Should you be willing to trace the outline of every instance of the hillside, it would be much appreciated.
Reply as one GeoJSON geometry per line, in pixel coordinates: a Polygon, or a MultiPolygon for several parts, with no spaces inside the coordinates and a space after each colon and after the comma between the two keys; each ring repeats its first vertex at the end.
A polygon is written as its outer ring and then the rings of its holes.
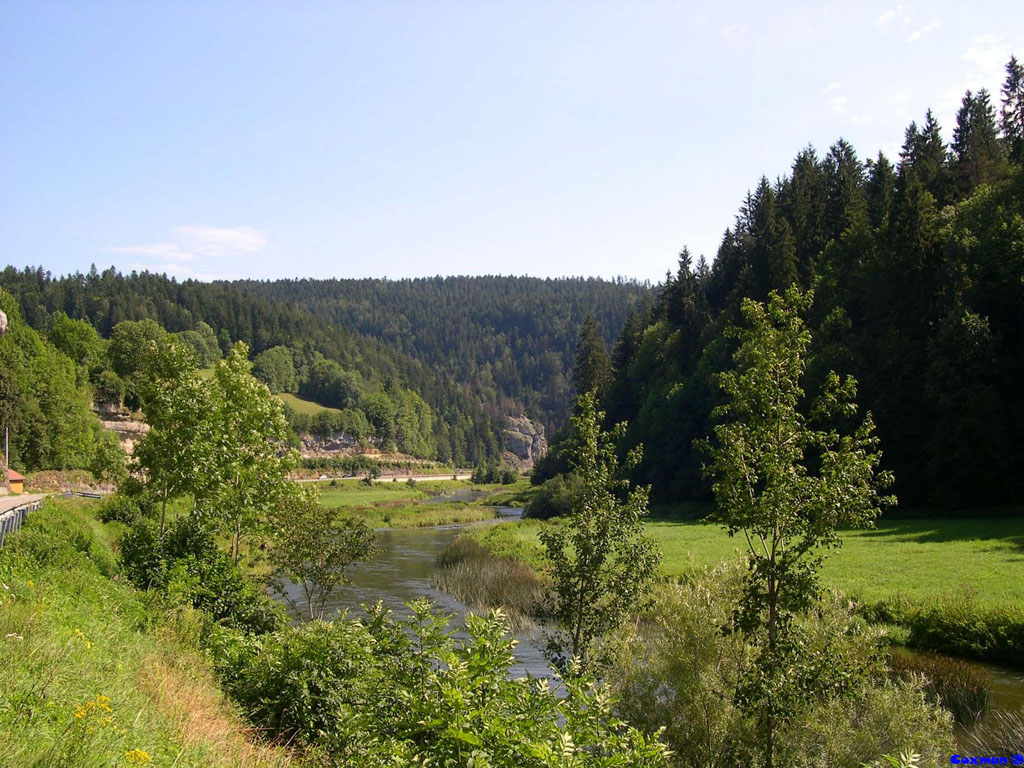
{"type": "MultiPolygon", "coordinates": [[[[551,433],[566,420],[572,398],[569,375],[580,324],[591,313],[608,344],[634,307],[648,304],[651,288],[640,284],[589,279],[543,280],[507,277],[429,279],[410,281],[297,281],[216,283],[184,282],[148,273],[124,275],[113,269],[56,277],[41,268],[18,270],[8,265],[0,274],[0,285],[15,297],[27,324],[45,336],[70,325],[76,335],[84,331],[73,323],[84,320],[101,338],[88,342],[95,346],[120,335],[138,340],[161,331],[173,333],[195,349],[201,365],[209,366],[239,340],[249,344],[257,375],[287,402],[296,432],[309,431],[322,411],[302,404],[309,401],[327,407],[334,422],[320,424],[321,431],[334,427],[356,438],[373,437],[407,454],[466,466],[500,459],[506,450],[523,455],[521,420],[524,415],[538,426],[526,428],[529,434],[551,433]],[[515,445],[504,445],[510,433],[515,445]]],[[[103,364],[82,354],[80,376],[98,386],[103,364]]],[[[109,365],[112,374],[126,379],[131,400],[131,359],[109,365]]]]}

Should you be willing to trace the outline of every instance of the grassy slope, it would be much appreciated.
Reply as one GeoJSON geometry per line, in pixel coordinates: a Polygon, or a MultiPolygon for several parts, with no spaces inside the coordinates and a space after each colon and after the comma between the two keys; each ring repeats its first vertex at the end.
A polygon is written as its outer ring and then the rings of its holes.
{"type": "MultiPolygon", "coordinates": [[[[981,606],[1024,605],[1024,518],[992,518],[965,520],[885,520],[874,530],[845,532],[843,547],[830,555],[823,569],[824,583],[870,603],[897,595],[916,601],[967,590],[981,606]]],[[[662,574],[676,578],[695,568],[739,556],[745,544],[742,539],[730,539],[720,527],[703,523],[654,521],[647,523],[648,532],[657,540],[663,553],[662,574]]],[[[537,565],[540,550],[537,524],[504,524],[478,535],[494,552],[516,555],[537,565]]]]}
{"type": "Polygon", "coordinates": [[[116,579],[116,562],[104,527],[90,516],[86,502],[50,501],[0,553],[0,625],[0,766],[121,766],[131,764],[131,750],[143,750],[155,765],[196,766],[294,766],[285,752],[255,745],[247,739],[243,725],[222,696],[204,659],[187,639],[197,625],[189,612],[180,613],[172,623],[162,609],[146,604],[143,597],[116,579]]]}
{"type": "MultiPolygon", "coordinates": [[[[275,395],[283,402],[291,406],[296,412],[310,415],[312,416],[324,410],[331,412],[340,412],[339,409],[324,406],[309,400],[301,398],[296,395],[289,393],[280,393],[275,395]]],[[[212,367],[198,369],[198,373],[202,378],[209,379],[213,377],[214,369],[212,367]]]]}
{"type": "Polygon", "coordinates": [[[294,394],[288,393],[278,393],[276,396],[283,402],[287,404],[297,412],[314,416],[322,411],[326,411],[334,413],[340,413],[340,409],[323,406],[313,401],[301,398],[294,394]]]}

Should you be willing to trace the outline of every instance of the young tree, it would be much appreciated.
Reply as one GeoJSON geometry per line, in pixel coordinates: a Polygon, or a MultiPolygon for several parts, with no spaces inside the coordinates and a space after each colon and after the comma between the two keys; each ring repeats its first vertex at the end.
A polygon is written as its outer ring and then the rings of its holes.
{"type": "Polygon", "coordinates": [[[146,485],[161,502],[161,536],[166,531],[166,505],[172,499],[187,493],[195,493],[211,474],[215,466],[217,442],[211,418],[213,403],[210,385],[198,375],[195,354],[191,349],[175,341],[165,338],[148,353],[150,357],[143,394],[143,407],[149,430],[140,440],[133,452],[133,462],[143,473],[146,485]]]}
{"type": "MultiPolygon", "coordinates": [[[[579,488],[565,524],[545,528],[540,535],[550,562],[557,597],[556,616],[567,634],[569,654],[585,663],[593,640],[621,624],[629,614],[642,608],[647,598],[646,591],[661,558],[652,540],[643,535],[642,517],[647,509],[648,491],[647,487],[633,487],[621,477],[615,446],[625,427],[622,423],[609,433],[600,428],[605,415],[598,411],[595,393],[591,391],[581,396],[572,422],[576,452],[570,459],[579,488]]],[[[626,468],[639,462],[640,447],[631,451],[626,468]]]]}
{"type": "Polygon", "coordinates": [[[293,485],[290,496],[273,516],[273,534],[274,543],[271,553],[271,562],[281,575],[286,576],[302,588],[310,619],[323,619],[326,602],[337,587],[347,582],[345,570],[354,562],[368,558],[373,552],[375,537],[373,530],[364,522],[354,518],[338,519],[337,510],[320,506],[315,491],[304,489],[293,485]]]}
{"type": "Polygon", "coordinates": [[[212,471],[201,479],[197,494],[230,535],[232,556],[237,565],[240,554],[242,536],[250,529],[267,520],[271,512],[287,499],[292,489],[285,476],[295,460],[292,452],[286,450],[288,430],[281,401],[274,397],[266,385],[252,377],[247,345],[239,341],[226,357],[217,364],[212,382],[212,405],[210,413],[215,445],[212,471]]]}
{"type": "Polygon", "coordinates": [[[774,766],[776,729],[798,705],[800,696],[814,690],[814,681],[802,673],[799,633],[793,619],[807,610],[817,591],[817,572],[826,549],[839,546],[838,527],[870,525],[888,499],[877,490],[892,481],[888,473],[878,473],[879,454],[870,413],[847,435],[831,425],[856,418],[855,382],[830,373],[821,393],[814,401],[807,417],[800,410],[806,396],[801,386],[811,337],[800,316],[811,307],[812,294],[791,289],[783,296],[773,292],[766,305],[747,299],[741,307],[747,326],[728,331],[739,343],[732,370],[721,375],[721,386],[728,401],[713,412],[723,422],[714,428],[715,442],[708,448],[717,518],[732,536],[741,532],[748,546],[748,567],[743,600],[737,611],[737,626],[749,635],[759,654],[754,673],[740,686],[740,704],[759,717],[763,731],[765,766],[774,766]]]}

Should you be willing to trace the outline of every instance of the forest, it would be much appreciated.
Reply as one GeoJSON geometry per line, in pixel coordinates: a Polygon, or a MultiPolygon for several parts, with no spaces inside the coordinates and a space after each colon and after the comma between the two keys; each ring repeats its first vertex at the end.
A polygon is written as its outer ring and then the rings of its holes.
{"type": "MultiPolygon", "coordinates": [[[[632,311],[609,355],[597,334],[583,335],[591,355],[577,388],[598,389],[610,423],[628,422],[620,454],[642,443],[645,457],[632,478],[652,486],[654,499],[664,502],[711,498],[698,441],[710,434],[713,409],[722,403],[718,381],[736,347],[725,328],[737,322],[743,299],[765,300],[770,292],[796,285],[815,296],[807,318],[815,341],[807,364],[810,380],[819,385],[830,370],[854,376],[860,408],[874,417],[883,450],[883,467],[895,473],[895,493],[905,505],[963,508],[1020,503],[1024,495],[1024,387],[1024,89],[1022,66],[1013,59],[1000,97],[981,90],[965,94],[948,143],[931,110],[907,127],[899,158],[862,157],[841,138],[822,155],[810,146],[797,153],[788,176],[772,180],[763,177],[746,196],[712,263],[683,251],[676,270],[659,289],[653,305],[632,311]]],[[[566,469],[556,450],[534,478],[539,482],[566,469]]]]}
{"type": "MultiPolygon", "coordinates": [[[[175,334],[194,349],[202,365],[210,366],[240,340],[250,346],[257,376],[275,392],[296,393],[323,406],[342,410],[318,428],[343,431],[357,439],[372,437],[403,452],[461,466],[474,466],[500,460],[505,416],[524,413],[552,431],[567,418],[572,396],[569,377],[579,324],[588,312],[598,318],[605,340],[612,340],[631,309],[648,303],[653,290],[639,283],[590,279],[541,280],[511,277],[434,279],[411,281],[303,281],[204,283],[145,273],[124,275],[112,269],[56,277],[41,269],[7,267],[0,274],[0,287],[16,298],[18,315],[34,331],[79,365],[77,375],[53,374],[104,399],[139,405],[131,384],[137,366],[132,353],[121,354],[118,347],[139,345],[166,332],[175,334]]],[[[11,461],[25,469],[79,467],[81,459],[25,453],[17,437],[11,461]]],[[[25,438],[42,428],[40,422],[10,400],[8,422],[25,438]]],[[[316,427],[303,414],[289,413],[294,430],[301,433],[316,427]]],[[[12,381],[11,386],[28,394],[32,387],[12,381]]]]}

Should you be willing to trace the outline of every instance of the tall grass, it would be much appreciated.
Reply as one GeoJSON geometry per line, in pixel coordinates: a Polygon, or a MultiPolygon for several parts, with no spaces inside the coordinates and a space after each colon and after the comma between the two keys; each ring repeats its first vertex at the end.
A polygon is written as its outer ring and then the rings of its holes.
{"type": "Polygon", "coordinates": [[[922,689],[929,701],[951,712],[958,724],[973,725],[987,711],[989,704],[989,690],[984,676],[974,668],[961,661],[933,654],[910,654],[895,652],[889,656],[889,668],[896,679],[907,680],[916,677],[924,678],[922,689]]]}
{"type": "Polygon", "coordinates": [[[549,614],[550,596],[547,588],[531,567],[513,559],[496,557],[473,539],[460,537],[442,552],[438,560],[438,567],[431,577],[431,585],[454,596],[472,608],[503,608],[515,626],[526,625],[528,618],[543,618],[549,614]]]}
{"type": "Polygon", "coordinates": [[[256,745],[246,737],[244,726],[215,683],[206,663],[192,645],[200,624],[191,610],[177,610],[169,621],[165,608],[126,586],[116,572],[116,560],[101,526],[82,503],[49,501],[0,553],[0,639],[0,764],[6,767],[33,766],[109,767],[149,761],[156,765],[195,766],[294,766],[288,752],[256,745]]]}
{"type": "Polygon", "coordinates": [[[1024,754],[1024,714],[1017,712],[1004,712],[993,712],[966,740],[963,746],[963,752],[974,755],[997,755],[1024,754]]]}

